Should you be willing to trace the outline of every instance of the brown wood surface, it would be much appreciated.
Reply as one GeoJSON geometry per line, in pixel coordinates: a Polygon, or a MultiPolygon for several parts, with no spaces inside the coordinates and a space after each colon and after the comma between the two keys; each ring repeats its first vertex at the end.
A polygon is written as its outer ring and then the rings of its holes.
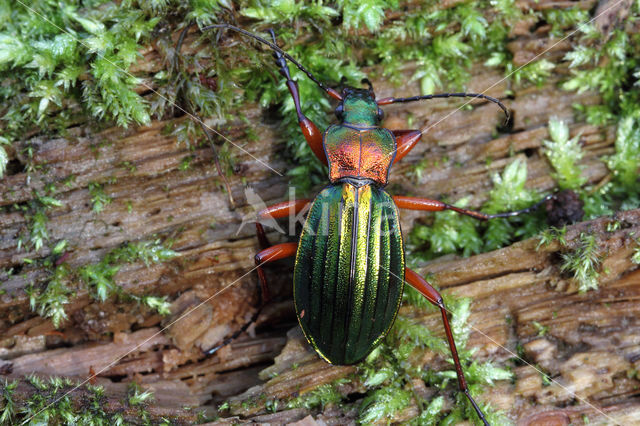
{"type": "MultiPolygon", "coordinates": [[[[200,407],[212,416],[219,401],[231,400],[233,419],[277,423],[300,421],[308,416],[334,424],[352,423],[358,412],[329,407],[322,413],[296,409],[265,415],[263,400],[245,407],[240,403],[262,394],[284,400],[353,373],[354,367],[330,367],[311,352],[295,325],[291,297],[290,263],[269,268],[277,301],[261,314],[258,328],[206,360],[201,353],[238,329],[256,310],[256,276],[250,272],[257,247],[251,222],[240,229],[243,220],[257,213],[247,198],[253,190],[268,205],[288,197],[288,180],[253,160],[253,156],[283,174],[291,167],[281,155],[285,145],[274,125],[262,120],[262,112],[255,106],[244,111],[260,139],[247,142],[245,122],[224,123],[225,135],[249,153],[232,147],[238,171],[229,178],[237,208],[231,210],[207,148],[191,152],[163,132],[164,127],[181,123],[186,117],[156,121],[145,127],[111,128],[98,131],[81,119],[64,138],[52,139],[36,134],[22,144],[35,146],[34,160],[41,170],[11,174],[0,181],[0,206],[27,202],[49,182],[60,182],[72,175],[76,177],[55,195],[64,205],[50,211],[49,241],[67,240],[70,244],[69,264],[77,266],[96,261],[123,242],[169,237],[180,257],[160,265],[135,264],[121,269],[115,281],[134,294],[169,295],[173,314],[165,319],[131,302],[114,299],[98,304],[78,282],[76,295],[66,307],[69,318],[57,333],[51,322],[31,312],[25,287],[47,282],[47,271],[37,264],[22,264],[22,258],[40,259],[50,254],[47,247],[36,253],[17,249],[17,240],[27,225],[22,213],[0,211],[0,268],[17,268],[20,272],[3,281],[0,301],[0,371],[15,379],[31,373],[66,376],[84,380],[96,371],[114,411],[124,410],[120,401],[129,380],[156,392],[151,417],[172,415],[185,424],[194,421],[193,413],[184,407],[200,407]],[[98,215],[91,210],[89,182],[100,182],[113,201],[98,215]],[[190,170],[178,169],[183,157],[196,154],[190,170]],[[198,306],[194,312],[174,323],[181,315],[198,306]]],[[[442,290],[473,298],[470,345],[478,347],[477,359],[507,361],[522,347],[528,364],[515,368],[516,383],[501,382],[480,396],[520,424],[548,424],[552,421],[582,423],[585,413],[592,423],[629,425],[640,422],[637,373],[640,347],[637,300],[640,294],[640,271],[629,261],[640,231],[639,209],[572,226],[567,233],[568,249],[555,244],[538,249],[534,238],[497,251],[459,260],[450,256],[426,264],[419,272],[432,274],[442,290]],[[560,254],[574,247],[581,232],[596,235],[603,261],[600,290],[579,294],[575,283],[560,270],[560,254]],[[556,382],[546,387],[535,367],[551,375],[556,382]],[[532,323],[536,321],[549,329],[543,337],[532,323]],[[607,223],[620,222],[618,230],[608,232],[607,223]]],[[[417,126],[428,129],[419,145],[392,170],[389,193],[455,200],[468,195],[471,207],[481,206],[492,186],[490,176],[520,157],[528,163],[528,187],[547,193],[555,187],[549,164],[540,151],[550,117],[560,117],[570,124],[571,137],[579,134],[586,154],[581,161],[588,184],[598,184],[609,178],[601,157],[613,153],[615,128],[598,128],[576,120],[572,104],[592,105],[601,102],[596,92],[572,93],[559,90],[556,84],[567,70],[560,66],[543,86],[510,87],[499,72],[475,66],[467,89],[500,98],[514,112],[514,131],[494,137],[503,119],[495,105],[474,101],[474,109],[454,112],[462,101],[446,100],[387,107],[387,128],[404,129],[410,117],[417,126]],[[427,165],[419,178],[414,169],[425,160],[427,165]],[[508,88],[514,96],[505,99],[508,88]]],[[[555,43],[544,27],[531,34],[526,21],[514,27],[513,49],[517,61],[527,61],[555,43]]],[[[372,79],[378,97],[416,95],[420,90],[414,82],[397,89],[382,78],[372,79]]],[[[154,48],[148,49],[135,71],[143,76],[161,68],[154,48]]],[[[403,306],[401,314],[419,319],[430,329],[442,331],[438,317],[403,306]]],[[[566,2],[592,8],[594,2],[521,1],[521,8],[566,7],[566,2]]],[[[407,233],[423,213],[402,211],[402,227],[407,233]]],[[[559,58],[571,47],[561,42],[542,57],[559,58]]],[[[400,421],[416,416],[418,409],[414,402],[393,420],[400,421]]],[[[354,395],[363,390],[361,382],[342,385],[341,392],[354,395]]],[[[432,354],[425,354],[425,363],[439,369],[447,366],[432,354]]],[[[33,389],[21,384],[16,393],[24,399],[33,389]]],[[[23,163],[20,145],[9,155],[23,163]]],[[[416,390],[428,395],[436,391],[415,383],[416,390]]],[[[82,388],[70,394],[76,400],[83,399],[82,388]]],[[[211,117],[206,123],[217,129],[221,123],[211,117]]],[[[287,238],[271,233],[272,243],[287,238]]],[[[402,71],[410,77],[412,63],[402,71]]]]}

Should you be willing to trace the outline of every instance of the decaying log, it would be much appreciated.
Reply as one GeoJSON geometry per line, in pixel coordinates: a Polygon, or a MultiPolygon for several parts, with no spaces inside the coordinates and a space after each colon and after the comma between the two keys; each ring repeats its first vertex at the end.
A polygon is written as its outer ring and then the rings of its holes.
{"type": "MultiPolygon", "coordinates": [[[[252,420],[257,422],[314,424],[312,419],[340,425],[355,421],[357,410],[329,406],[321,413],[298,408],[266,414],[266,400],[287,400],[323,384],[354,375],[355,367],[329,367],[310,350],[296,326],[291,299],[290,263],[269,268],[278,302],[266,308],[254,329],[207,360],[201,351],[217,344],[252,317],[257,302],[253,260],[256,249],[252,219],[263,204],[256,203],[256,194],[267,205],[288,197],[287,163],[281,154],[285,143],[274,125],[262,120],[262,111],[256,106],[242,110],[260,139],[248,143],[246,122],[223,123],[211,117],[205,121],[243,149],[232,148],[237,172],[229,178],[237,208],[231,209],[206,147],[191,152],[163,130],[182,123],[186,116],[153,122],[147,127],[95,129],[82,120],[63,138],[51,139],[36,134],[8,153],[13,161],[22,165],[21,148],[33,146],[36,171],[19,170],[0,181],[0,207],[27,203],[51,181],[63,206],[50,210],[49,241],[69,241],[68,263],[73,267],[99,261],[108,251],[130,240],[170,239],[179,257],[167,263],[148,266],[138,263],[121,268],[115,282],[133,294],[169,295],[173,313],[166,319],[131,302],[114,298],[99,304],[80,283],[75,283],[76,294],[65,307],[69,318],[59,330],[31,310],[25,288],[45,285],[50,275],[40,263],[24,264],[21,259],[41,259],[51,254],[49,246],[31,253],[17,247],[28,226],[24,215],[7,208],[0,212],[0,269],[14,268],[14,274],[0,277],[3,283],[0,298],[0,372],[18,380],[27,374],[62,375],[84,382],[94,371],[108,398],[107,408],[136,417],[123,400],[129,380],[156,394],[148,412],[156,420],[168,415],[185,424],[194,421],[195,413],[183,407],[196,407],[212,418],[220,401],[230,401],[229,422],[252,420]],[[93,213],[88,185],[98,181],[112,200],[101,213],[93,213]],[[184,157],[194,157],[187,171],[180,168],[184,157]],[[279,175],[260,164],[257,159],[284,175],[279,175]]],[[[526,364],[515,367],[516,383],[500,383],[479,397],[521,424],[546,424],[552,421],[581,423],[584,414],[592,423],[631,424],[640,418],[637,396],[640,328],[637,322],[640,273],[629,260],[640,231],[639,209],[569,227],[566,247],[556,242],[537,249],[538,239],[530,239],[493,252],[464,259],[448,257],[427,263],[419,272],[432,275],[440,289],[473,299],[469,345],[478,348],[477,359],[505,362],[522,348],[526,364]],[[576,248],[582,232],[595,235],[602,255],[600,290],[580,294],[574,281],[560,269],[561,254],[576,248]],[[546,386],[538,369],[556,381],[546,386]],[[543,336],[534,322],[547,330],[543,336]]],[[[576,120],[571,106],[600,104],[600,95],[589,91],[578,94],[558,90],[559,77],[569,71],[561,64],[541,87],[510,87],[500,72],[474,66],[467,89],[500,98],[514,114],[513,130],[494,136],[503,119],[495,105],[474,100],[472,110],[456,111],[462,101],[446,100],[386,107],[387,127],[402,130],[410,121],[426,130],[422,142],[392,170],[389,193],[453,200],[469,197],[469,207],[479,207],[488,197],[492,175],[516,159],[527,161],[527,187],[546,193],[556,186],[540,147],[548,135],[547,122],[557,116],[569,124],[571,137],[578,135],[586,155],[580,160],[587,183],[596,185],[609,177],[601,157],[614,153],[615,128],[599,128],[576,120]]],[[[530,33],[531,21],[526,17],[512,29],[514,64],[521,64],[552,46],[542,57],[552,60],[562,57],[571,46],[551,38],[548,26],[530,33]]],[[[372,79],[378,97],[414,95],[420,91],[416,81],[398,89],[383,78],[372,79]]],[[[440,334],[442,330],[438,317],[405,305],[400,312],[440,334]]],[[[575,5],[589,10],[596,2],[522,1],[518,4],[525,10],[575,5]]],[[[158,53],[150,47],[134,71],[143,74],[162,69],[158,53]]],[[[357,398],[364,385],[356,380],[339,386],[342,393],[357,398]]],[[[408,233],[422,212],[401,212],[402,228],[408,233]]],[[[393,420],[408,420],[419,412],[415,401],[393,420]]],[[[16,390],[16,399],[28,398],[35,390],[23,382],[16,390]]],[[[445,361],[433,355],[424,355],[430,368],[445,369],[445,361]]],[[[415,392],[427,396],[437,391],[415,382],[415,392]]],[[[87,398],[82,387],[69,395],[78,404],[87,398]]],[[[415,64],[407,64],[402,71],[409,82],[415,64]]],[[[283,235],[271,232],[271,242],[287,240],[283,235]]],[[[189,52],[194,37],[188,37],[184,52],[189,52]]],[[[375,67],[369,73],[382,75],[375,67]]]]}
{"type": "MultiPolygon", "coordinates": [[[[446,291],[473,299],[470,322],[474,327],[468,344],[479,349],[476,357],[480,360],[490,359],[504,362],[516,355],[518,344],[522,347],[526,364],[515,368],[516,383],[502,383],[479,397],[523,424],[541,420],[540,407],[544,406],[545,420],[566,418],[573,422],[588,417],[591,423],[626,424],[640,415],[640,406],[629,399],[636,393],[638,381],[634,373],[637,369],[640,333],[638,299],[640,295],[640,273],[629,259],[637,245],[635,236],[640,232],[640,209],[568,227],[565,245],[556,242],[540,246],[538,237],[496,251],[464,259],[437,260],[422,268],[421,272],[429,275],[446,291]],[[573,280],[560,270],[560,255],[575,248],[584,232],[598,239],[602,260],[599,290],[580,294],[573,280]],[[554,380],[549,386],[544,385],[542,371],[554,380]],[[540,326],[548,330],[542,336],[540,326]]],[[[129,336],[114,337],[114,342],[96,346],[59,349],[19,356],[11,360],[12,376],[20,377],[27,371],[44,375],[87,376],[90,368],[100,369],[101,384],[108,378],[133,377],[145,389],[155,390],[159,405],[169,404],[179,391],[182,401],[194,406],[205,404],[213,392],[216,401],[229,400],[232,415],[258,422],[295,422],[311,414],[303,409],[288,410],[267,416],[263,414],[266,402],[276,399],[284,401],[341,378],[352,377],[356,366],[331,366],[317,358],[296,326],[288,333],[286,347],[282,337],[268,337],[264,334],[235,342],[219,355],[176,368],[171,354],[181,356],[155,328],[141,330],[129,336]],[[103,364],[119,357],[128,352],[123,360],[105,369],[103,364]],[[258,365],[272,359],[276,362],[266,369],[258,365]],[[152,347],[165,348],[159,352],[148,351],[152,347]],[[258,366],[238,371],[241,366],[258,366]],[[239,394],[252,382],[254,386],[239,394]],[[145,344],[130,351],[139,342],[145,344]]],[[[411,306],[403,306],[400,314],[417,320],[433,331],[443,334],[438,313],[427,314],[411,306]]],[[[334,408],[314,416],[319,420],[337,424],[353,421],[356,414],[334,408]]],[[[346,395],[363,392],[362,384],[354,380],[339,389],[346,395]]],[[[416,416],[418,408],[413,404],[393,419],[399,421],[416,416]]],[[[424,360],[430,368],[447,368],[445,361],[432,355],[424,360]]]]}
{"type": "MultiPolygon", "coordinates": [[[[479,349],[476,358],[504,361],[517,356],[517,345],[523,345],[525,365],[515,368],[516,380],[514,384],[504,383],[488,391],[479,398],[508,413],[512,419],[526,425],[540,417],[541,405],[548,416],[580,423],[585,415],[595,424],[627,424],[640,416],[640,405],[628,399],[637,392],[638,380],[635,376],[640,348],[637,342],[640,337],[639,310],[637,301],[640,296],[640,273],[630,261],[630,255],[637,246],[634,236],[640,231],[640,209],[570,227],[567,233],[567,247],[555,243],[539,247],[539,239],[533,238],[496,251],[468,258],[433,262],[420,271],[431,275],[441,288],[458,295],[474,298],[470,322],[474,327],[468,344],[479,349]],[[578,244],[582,233],[589,233],[597,238],[603,251],[601,288],[596,292],[579,293],[573,281],[560,270],[559,255],[578,244]],[[543,385],[542,372],[554,379],[550,386],[543,385]],[[610,233],[607,226],[615,221],[622,226],[610,233]],[[533,322],[547,329],[543,336],[533,322]]],[[[330,367],[317,359],[297,328],[292,329],[286,348],[275,360],[275,365],[262,371],[261,376],[266,382],[230,399],[233,414],[250,417],[262,411],[267,400],[304,392],[303,384],[319,385],[350,376],[354,370],[350,367],[330,367]],[[236,402],[253,401],[247,406],[236,402]]],[[[417,319],[431,330],[444,334],[438,313],[425,314],[410,306],[404,306],[399,314],[417,319]]],[[[408,419],[418,414],[415,404],[394,420],[408,419]]],[[[364,391],[359,384],[353,382],[342,389],[346,394],[364,391]]],[[[447,368],[442,361],[431,357],[427,367],[447,368]]],[[[287,421],[299,420],[309,413],[295,411],[287,421]]],[[[316,418],[329,421],[326,412],[316,418]]]]}

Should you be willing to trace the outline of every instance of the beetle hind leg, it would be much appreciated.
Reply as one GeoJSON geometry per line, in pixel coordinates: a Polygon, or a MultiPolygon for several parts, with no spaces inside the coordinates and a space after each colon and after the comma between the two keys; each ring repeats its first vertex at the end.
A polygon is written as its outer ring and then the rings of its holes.
{"type": "Polygon", "coordinates": [[[258,274],[259,281],[258,292],[258,309],[244,325],[231,336],[227,338],[221,343],[210,349],[203,352],[208,356],[213,354],[223,347],[229,344],[247,330],[250,326],[256,322],[263,308],[270,300],[270,294],[266,277],[262,268],[264,264],[286,258],[295,256],[297,249],[297,243],[285,243],[272,246],[262,250],[255,256],[256,269],[258,274]]]}
{"type": "Polygon", "coordinates": [[[453,359],[457,375],[460,390],[464,393],[472,405],[477,414],[484,424],[488,426],[489,424],[480,408],[471,395],[466,382],[451,329],[445,305],[441,296],[436,289],[429,284],[426,280],[413,271],[407,268],[405,271],[405,276],[406,282],[416,289],[432,303],[440,309],[447,339],[453,359]]]}

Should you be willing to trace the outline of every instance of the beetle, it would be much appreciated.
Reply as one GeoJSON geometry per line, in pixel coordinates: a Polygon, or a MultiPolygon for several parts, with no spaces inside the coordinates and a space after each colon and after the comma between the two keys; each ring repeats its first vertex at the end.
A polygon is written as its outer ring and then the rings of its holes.
{"type": "MultiPolygon", "coordinates": [[[[508,109],[497,99],[479,93],[448,93],[398,98],[376,99],[372,84],[365,78],[366,88],[344,87],[340,92],[319,81],[305,68],[276,44],[275,34],[270,30],[272,41],[230,24],[215,24],[201,30],[220,29],[231,30],[258,41],[273,50],[275,61],[292,97],[300,127],[306,141],[317,158],[329,168],[329,183],[315,198],[283,202],[260,211],[256,223],[257,237],[262,250],[255,256],[262,304],[269,298],[267,281],[263,267],[271,262],[295,256],[294,279],[294,300],[297,319],[308,342],[323,359],[332,364],[344,365],[357,363],[367,356],[390,331],[400,307],[405,282],[413,287],[440,310],[447,339],[455,366],[459,388],[465,394],[483,423],[488,426],[486,418],[470,393],[458,355],[444,302],[439,292],[417,273],[406,267],[404,247],[398,209],[429,211],[449,210],[481,220],[513,216],[532,211],[553,196],[549,195],[527,209],[497,214],[487,214],[453,206],[437,200],[404,196],[391,196],[385,191],[391,166],[408,154],[421,138],[421,130],[390,130],[380,126],[384,115],[381,106],[436,98],[465,97],[484,99],[497,104],[509,118],[508,109]],[[338,103],[334,113],[339,121],[322,132],[302,113],[297,83],[291,77],[287,61],[293,64],[338,103]],[[299,241],[270,245],[260,220],[285,218],[292,213],[298,214],[310,206],[299,241]]],[[[251,320],[232,336],[206,353],[212,354],[244,331],[258,317],[259,309],[251,320]]]]}

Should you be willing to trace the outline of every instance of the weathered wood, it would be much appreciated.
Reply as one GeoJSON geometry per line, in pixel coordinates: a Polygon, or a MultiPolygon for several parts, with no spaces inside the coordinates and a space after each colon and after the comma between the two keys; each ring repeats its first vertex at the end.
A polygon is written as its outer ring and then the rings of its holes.
{"type": "MultiPolygon", "coordinates": [[[[640,415],[640,405],[627,400],[636,392],[637,377],[628,378],[628,373],[635,371],[639,350],[640,329],[637,300],[640,296],[640,273],[630,261],[630,255],[636,246],[634,237],[640,230],[640,209],[618,214],[614,219],[604,218],[570,227],[567,233],[568,248],[577,244],[581,233],[587,232],[597,237],[603,252],[601,288],[596,292],[578,293],[574,283],[559,270],[559,254],[567,250],[556,243],[536,249],[540,240],[533,238],[503,249],[469,258],[432,262],[420,271],[431,274],[439,286],[452,293],[474,298],[470,322],[473,328],[468,345],[478,348],[477,359],[503,361],[517,356],[517,344],[523,345],[526,365],[516,368],[516,383],[504,383],[483,394],[480,399],[507,413],[510,418],[523,424],[531,424],[542,406],[556,417],[580,422],[585,414],[592,423],[624,424],[640,415]],[[622,225],[617,231],[609,232],[606,226],[616,220],[622,225]],[[543,385],[542,371],[554,380],[550,386],[543,385]],[[534,322],[549,329],[542,337],[534,322]],[[572,408],[561,408],[574,403],[572,408]]],[[[287,346],[275,360],[275,365],[264,370],[260,375],[266,382],[230,400],[233,414],[245,417],[262,411],[266,401],[288,395],[297,395],[305,390],[300,383],[320,385],[354,373],[351,368],[327,366],[317,359],[297,328],[290,331],[287,346]],[[239,403],[251,400],[249,405],[239,403]]],[[[435,312],[426,314],[411,306],[404,306],[399,314],[418,320],[434,332],[444,335],[439,314],[435,312]]],[[[427,354],[423,361],[430,368],[447,369],[447,364],[437,356],[427,354]]],[[[416,404],[396,416],[393,421],[407,420],[419,413],[416,404]]],[[[352,381],[348,388],[343,389],[346,394],[364,391],[358,383],[352,381]]]]}
{"type": "MultiPolygon", "coordinates": [[[[132,405],[127,402],[128,388],[127,383],[113,383],[109,381],[97,380],[96,385],[104,387],[105,397],[96,398],[94,393],[83,388],[64,387],[58,392],[62,392],[51,397],[51,402],[55,401],[55,397],[62,397],[63,395],[71,401],[69,405],[77,413],[90,412],[97,408],[109,415],[119,414],[123,420],[130,424],[136,424],[140,422],[142,409],[149,420],[158,423],[170,417],[175,424],[182,425],[194,424],[204,418],[211,417],[216,412],[210,407],[200,407],[194,410],[188,404],[175,404],[175,398],[170,397],[185,393],[184,387],[176,386],[169,387],[159,383],[146,389],[154,391],[154,395],[160,395],[162,400],[140,405],[132,405]],[[162,397],[163,391],[167,396],[162,397]],[[94,400],[98,407],[94,406],[94,400]]],[[[29,384],[20,382],[14,391],[13,396],[17,402],[26,400],[34,396],[42,396],[44,392],[29,384]]]]}
{"type": "MultiPolygon", "coordinates": [[[[629,260],[636,245],[635,237],[640,231],[640,210],[634,210],[569,227],[566,236],[567,247],[555,243],[540,247],[536,237],[503,249],[469,258],[434,261],[420,271],[431,275],[440,287],[455,294],[473,297],[470,345],[479,349],[476,358],[504,361],[515,356],[518,344],[522,345],[527,365],[516,368],[516,383],[505,383],[481,395],[481,399],[506,412],[513,419],[527,424],[538,416],[541,404],[555,417],[578,421],[586,414],[593,423],[618,421],[622,424],[640,414],[640,406],[629,401],[637,386],[637,379],[627,374],[635,370],[639,351],[640,326],[637,322],[640,293],[640,273],[629,260]],[[572,249],[585,231],[596,237],[603,255],[600,290],[579,294],[575,285],[559,268],[559,254],[572,249]],[[549,386],[544,386],[540,371],[549,374],[555,381],[549,386]],[[549,329],[542,337],[534,322],[549,329]],[[615,220],[619,225],[615,231],[607,231],[615,220]],[[576,401],[572,408],[561,408],[576,401]]],[[[180,396],[193,405],[203,405],[214,391],[221,400],[245,388],[234,384],[237,373],[222,373],[273,359],[282,346],[282,338],[254,338],[233,343],[225,354],[179,367],[171,360],[172,354],[180,355],[156,329],[147,329],[100,346],[51,350],[17,357],[11,361],[14,371],[12,376],[20,376],[27,371],[48,375],[87,376],[91,365],[95,371],[110,359],[120,356],[139,340],[148,346],[165,345],[161,358],[140,347],[122,361],[99,374],[103,378],[123,376],[137,377],[144,389],[167,389],[167,399],[179,388],[166,387],[180,385],[185,393],[180,396]]],[[[287,346],[275,359],[275,364],[258,374],[263,381],[230,400],[233,414],[244,417],[260,414],[267,400],[286,400],[321,385],[354,374],[354,367],[330,366],[317,358],[296,326],[289,334],[287,346]]],[[[400,314],[417,320],[436,333],[443,333],[438,313],[425,313],[411,306],[404,306],[400,314]]],[[[430,368],[449,368],[442,358],[432,355],[423,358],[430,368]]],[[[309,412],[297,410],[271,419],[300,420],[309,412]]],[[[362,385],[353,380],[340,389],[346,394],[362,392],[362,385]]],[[[416,416],[418,408],[413,405],[397,415],[396,422],[416,416]]],[[[348,413],[336,413],[332,415],[346,421],[348,413]]],[[[268,421],[260,415],[254,421],[268,421]]],[[[248,374],[255,375],[257,371],[254,367],[248,374]]]]}

